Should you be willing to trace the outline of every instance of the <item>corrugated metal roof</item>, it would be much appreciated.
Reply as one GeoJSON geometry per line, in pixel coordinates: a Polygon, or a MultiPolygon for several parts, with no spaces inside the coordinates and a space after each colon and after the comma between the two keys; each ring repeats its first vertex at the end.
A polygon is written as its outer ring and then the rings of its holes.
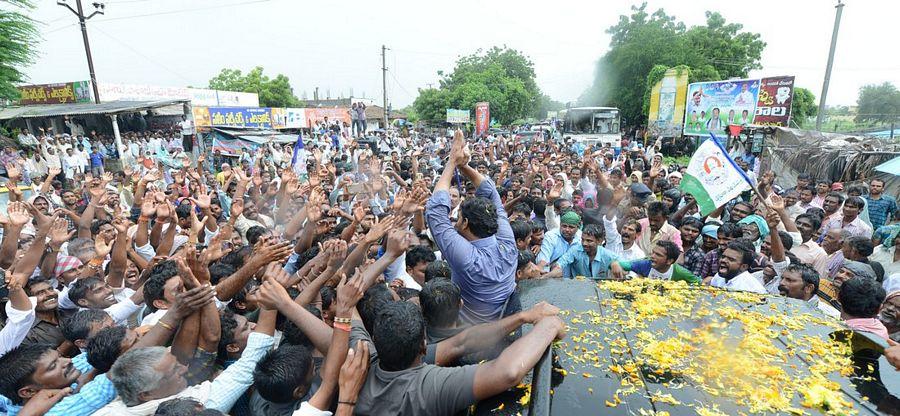
{"type": "Polygon", "coordinates": [[[297,139],[297,135],[288,134],[284,134],[274,130],[240,129],[231,129],[215,128],[213,129],[225,135],[259,144],[265,143],[273,138],[275,143],[295,143],[297,139]]]}
{"type": "Polygon", "coordinates": [[[102,114],[111,114],[141,111],[182,103],[186,103],[190,100],[184,99],[182,100],[127,101],[114,101],[100,104],[90,103],[61,104],[47,105],[19,106],[8,107],[0,109],[0,120],[20,118],[30,118],[51,117],[69,115],[102,114]]]}

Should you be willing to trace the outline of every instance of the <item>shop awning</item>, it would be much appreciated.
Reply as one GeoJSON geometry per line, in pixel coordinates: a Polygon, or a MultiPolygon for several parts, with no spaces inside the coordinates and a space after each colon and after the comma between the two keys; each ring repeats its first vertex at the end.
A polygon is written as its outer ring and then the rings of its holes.
{"type": "Polygon", "coordinates": [[[285,134],[275,130],[240,129],[236,129],[214,128],[214,130],[232,138],[243,140],[258,144],[263,144],[271,140],[277,143],[285,144],[290,143],[296,143],[297,135],[293,134],[285,134]]]}
{"type": "Polygon", "coordinates": [[[900,157],[896,157],[886,162],[880,164],[874,168],[875,170],[897,176],[900,176],[900,157]]]}
{"type": "Polygon", "coordinates": [[[20,118],[35,118],[63,116],[129,113],[143,111],[179,104],[189,103],[187,99],[181,100],[128,101],[115,101],[97,104],[91,103],[58,104],[48,105],[13,106],[0,109],[0,120],[4,120],[20,118]]]}

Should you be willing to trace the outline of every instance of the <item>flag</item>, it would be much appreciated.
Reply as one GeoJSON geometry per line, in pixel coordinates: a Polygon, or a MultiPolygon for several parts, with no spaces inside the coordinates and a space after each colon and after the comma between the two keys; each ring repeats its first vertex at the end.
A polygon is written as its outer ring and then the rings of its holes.
{"type": "Polygon", "coordinates": [[[300,133],[295,144],[293,149],[293,153],[291,161],[291,167],[297,175],[302,175],[307,173],[306,154],[302,137],[302,133],[300,133]]]}
{"type": "Polygon", "coordinates": [[[682,191],[693,194],[702,215],[706,215],[752,187],[749,179],[731,158],[711,132],[711,139],[703,142],[692,156],[687,169],[679,186],[682,191]]]}

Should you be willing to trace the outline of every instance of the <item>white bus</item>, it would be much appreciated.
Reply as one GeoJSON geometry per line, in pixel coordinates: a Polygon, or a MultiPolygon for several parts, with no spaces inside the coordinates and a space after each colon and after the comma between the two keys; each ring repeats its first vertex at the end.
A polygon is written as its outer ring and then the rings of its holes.
{"type": "Polygon", "coordinates": [[[619,109],[612,107],[576,107],[567,109],[564,116],[563,137],[567,138],[571,137],[574,141],[592,145],[608,143],[612,147],[619,147],[621,138],[619,109]]]}

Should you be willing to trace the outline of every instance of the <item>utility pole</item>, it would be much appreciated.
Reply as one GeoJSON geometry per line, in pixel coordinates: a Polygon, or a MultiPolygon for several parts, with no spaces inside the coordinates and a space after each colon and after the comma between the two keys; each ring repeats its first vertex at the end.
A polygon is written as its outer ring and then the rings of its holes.
{"type": "Polygon", "coordinates": [[[90,48],[86,25],[86,21],[98,14],[104,14],[105,4],[97,2],[92,3],[95,10],[89,15],[85,17],[81,0],[76,0],[76,6],[77,10],[68,5],[66,0],[57,0],[57,5],[64,6],[72,12],[78,17],[83,39],[91,81],[95,103],[99,104],[100,100],[98,86],[90,48]]]}
{"type": "Polygon", "coordinates": [[[841,17],[844,4],[839,0],[836,6],[836,14],[828,59],[818,111],[816,122],[816,130],[820,132],[822,122],[824,118],[826,98],[829,86],[837,40],[841,17]]]}
{"type": "Polygon", "coordinates": [[[383,98],[384,124],[383,128],[384,128],[386,132],[389,124],[389,117],[388,102],[386,86],[386,76],[387,72],[386,61],[386,51],[387,49],[385,45],[382,45],[382,59],[383,81],[383,98]]]}

